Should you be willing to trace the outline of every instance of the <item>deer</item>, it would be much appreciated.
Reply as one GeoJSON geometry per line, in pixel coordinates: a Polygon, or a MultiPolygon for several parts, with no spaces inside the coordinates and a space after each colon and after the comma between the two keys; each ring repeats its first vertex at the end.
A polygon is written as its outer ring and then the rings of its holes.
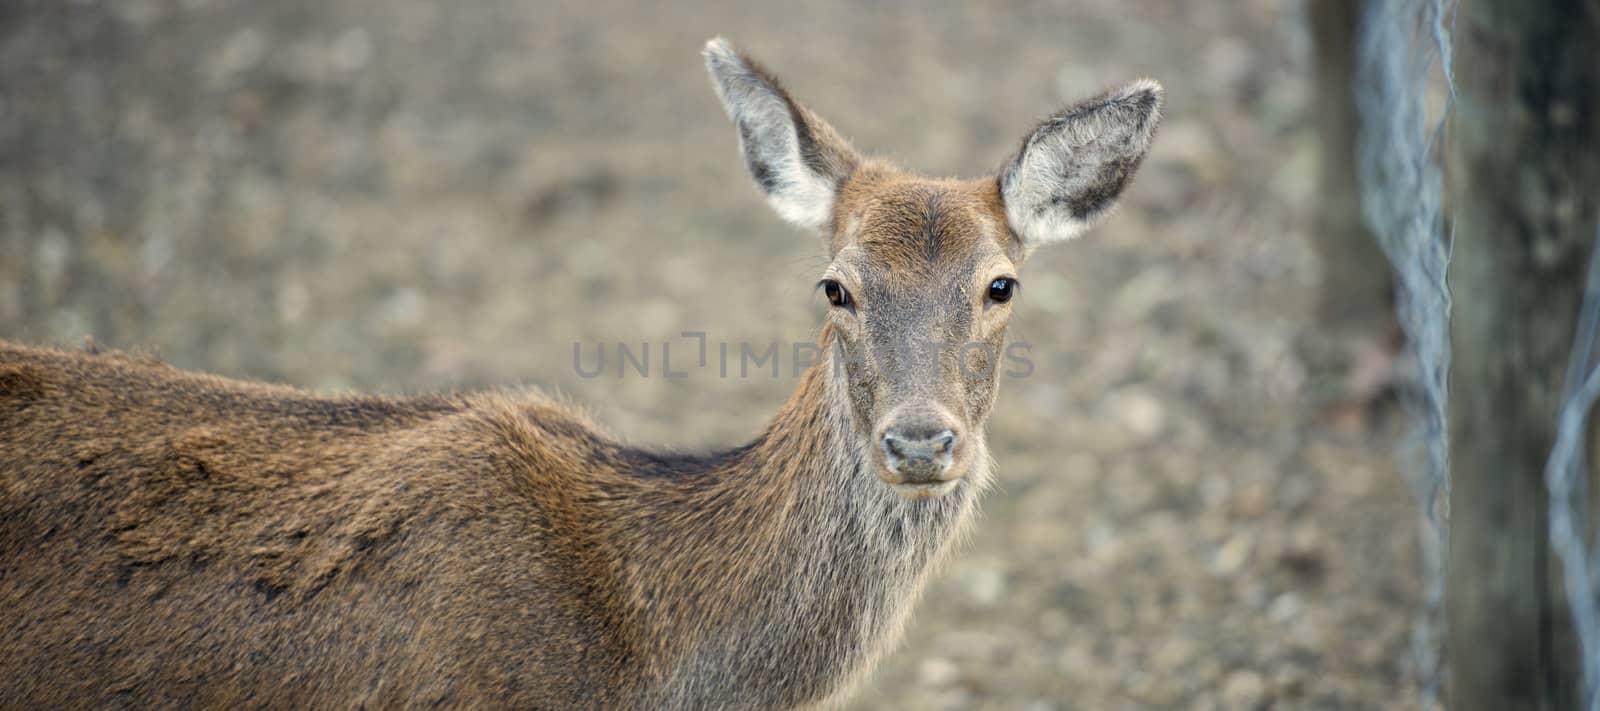
{"type": "Polygon", "coordinates": [[[329,395],[181,370],[146,355],[0,343],[0,704],[19,707],[526,708],[813,708],[838,706],[898,641],[924,585],[970,526],[979,498],[994,479],[983,427],[995,405],[1000,369],[991,366],[1022,288],[1017,269],[1036,248],[1072,239],[1107,218],[1152,144],[1164,97],[1160,84],[1145,78],[1069,106],[1037,125],[995,175],[973,180],[925,178],[861,154],[756,62],[719,37],[705,44],[704,59],[754,182],[781,219],[823,238],[829,259],[819,283],[828,303],[818,338],[819,357],[761,433],[744,446],[700,455],[628,445],[564,402],[530,391],[411,396],[329,395]],[[913,339],[938,347],[904,348],[913,339]]]}

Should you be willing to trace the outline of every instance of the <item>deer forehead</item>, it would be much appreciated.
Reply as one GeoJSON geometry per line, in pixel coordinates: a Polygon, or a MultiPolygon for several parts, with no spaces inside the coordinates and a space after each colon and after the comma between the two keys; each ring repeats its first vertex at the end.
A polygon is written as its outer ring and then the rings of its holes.
{"type": "Polygon", "coordinates": [[[840,192],[832,247],[835,259],[855,271],[906,287],[916,282],[956,280],[967,282],[975,271],[1011,269],[1016,247],[1006,226],[1004,209],[993,181],[942,181],[900,176],[887,177],[864,170],[851,178],[840,192]]]}

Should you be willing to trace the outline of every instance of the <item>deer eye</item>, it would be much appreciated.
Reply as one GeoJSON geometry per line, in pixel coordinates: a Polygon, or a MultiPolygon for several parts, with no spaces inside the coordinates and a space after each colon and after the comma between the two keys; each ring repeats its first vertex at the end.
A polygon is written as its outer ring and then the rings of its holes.
{"type": "Polygon", "coordinates": [[[1016,279],[1006,278],[999,278],[991,282],[988,291],[988,298],[992,301],[998,303],[1005,303],[1012,299],[1016,290],[1018,285],[1016,279]]]}
{"type": "Polygon", "coordinates": [[[850,295],[839,282],[830,279],[822,281],[821,286],[828,300],[832,306],[844,308],[851,306],[852,300],[850,295]]]}

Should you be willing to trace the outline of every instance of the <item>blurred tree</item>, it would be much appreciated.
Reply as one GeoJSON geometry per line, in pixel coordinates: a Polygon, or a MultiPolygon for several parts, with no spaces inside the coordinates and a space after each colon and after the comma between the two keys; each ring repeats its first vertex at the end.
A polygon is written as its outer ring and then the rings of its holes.
{"type": "Polygon", "coordinates": [[[1362,208],[1360,178],[1357,168],[1360,120],[1356,98],[1357,64],[1361,21],[1370,0],[1310,0],[1306,8],[1315,57],[1314,111],[1318,134],[1321,170],[1313,245],[1319,257],[1322,279],[1317,302],[1317,328],[1307,333],[1308,357],[1314,369],[1330,377],[1325,395],[1333,402],[1328,413],[1339,426],[1354,430],[1366,428],[1370,409],[1392,382],[1395,363],[1402,340],[1393,309],[1394,281],[1392,267],[1366,223],[1362,208]]]}
{"type": "Polygon", "coordinates": [[[1454,307],[1452,326],[1450,535],[1448,595],[1450,706],[1459,709],[1579,709],[1580,661],[1555,559],[1550,550],[1543,468],[1553,443],[1562,382],[1600,208],[1600,0],[1462,0],[1459,10],[1455,49],[1458,98],[1453,114],[1447,167],[1452,196],[1455,240],[1450,276],[1454,307]]]}
{"type": "Polygon", "coordinates": [[[1338,331],[1371,333],[1380,329],[1390,315],[1391,266],[1366,226],[1362,215],[1356,161],[1359,120],[1354,91],[1357,31],[1364,3],[1360,0],[1310,0],[1308,10],[1315,55],[1315,113],[1320,142],[1321,173],[1315,242],[1323,272],[1319,309],[1324,325],[1338,331]]]}

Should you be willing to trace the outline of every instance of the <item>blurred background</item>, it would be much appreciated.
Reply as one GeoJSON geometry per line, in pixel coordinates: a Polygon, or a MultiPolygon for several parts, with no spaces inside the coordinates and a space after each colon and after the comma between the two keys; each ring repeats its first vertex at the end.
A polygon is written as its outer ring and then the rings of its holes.
{"type": "Polygon", "coordinates": [[[1038,120],[1062,104],[1143,75],[1168,87],[1166,117],[1151,157],[1107,226],[1031,259],[1010,337],[1030,345],[1031,376],[1005,379],[989,432],[1000,475],[973,539],[929,587],[904,643],[854,702],[861,709],[1406,708],[1424,703],[1409,638],[1422,593],[1414,499],[1392,461],[1400,419],[1372,403],[1372,341],[1383,341],[1383,320],[1332,314],[1320,291],[1327,254],[1316,235],[1357,228],[1349,198],[1328,186],[1349,168],[1319,151],[1331,115],[1318,88],[1312,6],[1279,0],[872,3],[426,2],[415,0],[11,0],[0,4],[0,338],[150,351],[181,367],[330,391],[407,392],[532,385],[573,398],[631,441],[686,449],[731,446],[751,438],[795,385],[786,361],[779,377],[694,370],[688,378],[578,375],[573,351],[666,343],[692,354],[697,330],[715,344],[812,341],[826,303],[813,287],[823,265],[821,242],[780,224],[751,184],[697,52],[719,33],[771,66],[797,96],[863,149],[932,175],[990,175],[1038,120]]]}

